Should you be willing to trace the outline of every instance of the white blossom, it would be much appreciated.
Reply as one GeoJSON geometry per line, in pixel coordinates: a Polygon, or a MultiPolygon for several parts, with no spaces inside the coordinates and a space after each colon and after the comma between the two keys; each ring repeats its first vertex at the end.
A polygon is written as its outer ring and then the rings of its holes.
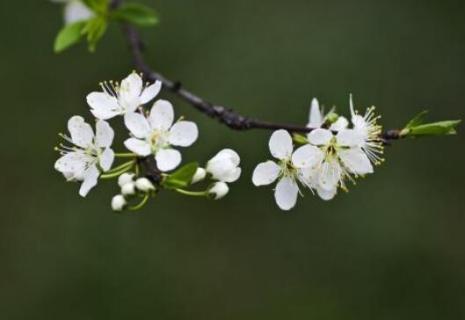
{"type": "Polygon", "coordinates": [[[209,190],[209,194],[210,194],[215,198],[213,199],[218,200],[224,197],[228,194],[229,190],[229,187],[227,183],[223,182],[215,182],[209,190]]]}
{"type": "Polygon", "coordinates": [[[117,195],[113,197],[111,203],[112,210],[117,211],[122,211],[127,204],[126,200],[123,195],[117,195]]]}
{"type": "Polygon", "coordinates": [[[136,193],[136,185],[134,182],[130,182],[125,184],[121,187],[121,192],[124,196],[128,196],[133,195],[136,193]]]}
{"type": "Polygon", "coordinates": [[[125,185],[131,183],[133,183],[134,178],[135,174],[133,173],[122,173],[118,178],[118,184],[121,188],[125,185]]]}
{"type": "Polygon", "coordinates": [[[135,185],[137,189],[143,192],[148,192],[154,190],[155,190],[155,188],[151,181],[148,179],[144,177],[136,180],[135,185]]]}
{"type": "Polygon", "coordinates": [[[296,204],[299,191],[298,181],[306,185],[305,169],[313,167],[322,161],[323,154],[317,147],[310,145],[303,146],[294,151],[291,134],[284,130],[278,130],[273,133],[269,142],[269,146],[272,156],[278,160],[278,162],[272,161],[267,161],[259,164],[255,169],[253,173],[252,181],[255,186],[262,186],[271,184],[279,179],[274,194],[277,205],[283,210],[291,210],[296,204]]]}
{"type": "Polygon", "coordinates": [[[162,85],[160,81],[157,81],[149,86],[144,86],[142,78],[137,73],[133,72],[119,84],[111,82],[106,82],[101,84],[102,92],[92,92],[87,97],[87,101],[91,109],[92,114],[99,119],[107,120],[119,115],[124,115],[132,113],[136,111],[138,107],[147,103],[154,99],[159,94],[162,85]]]}
{"type": "Polygon", "coordinates": [[[79,193],[84,198],[88,193],[97,183],[101,171],[108,171],[112,166],[114,159],[114,151],[110,148],[114,137],[114,131],[106,121],[100,120],[96,122],[96,133],[95,135],[90,125],[80,116],[74,116],[68,122],[68,129],[70,133],[70,137],[63,135],[62,136],[66,141],[72,144],[72,146],[65,146],[61,145],[60,151],[63,156],[55,162],[55,168],[65,176],[68,181],[81,181],[82,183],[79,193]]]}
{"type": "Polygon", "coordinates": [[[64,3],[64,18],[65,24],[70,24],[81,21],[85,21],[95,16],[91,9],[86,6],[81,0],[52,0],[53,2],[60,3],[64,3]]]}
{"type": "Polygon", "coordinates": [[[148,118],[138,113],[130,113],[125,116],[125,125],[129,129],[133,136],[125,141],[126,148],[140,156],[144,156],[154,155],[159,169],[164,172],[173,170],[181,163],[181,153],[177,150],[173,149],[172,146],[187,147],[193,144],[198,139],[198,129],[195,123],[188,121],[179,121],[173,124],[174,120],[174,111],[170,102],[164,100],[160,100],[155,103],[150,112],[148,118]]]}
{"type": "Polygon", "coordinates": [[[194,184],[199,182],[205,179],[207,174],[207,171],[203,168],[198,167],[192,179],[191,183],[194,184]]]}
{"type": "Polygon", "coordinates": [[[239,167],[240,161],[240,156],[234,150],[228,149],[223,149],[208,162],[206,167],[206,171],[212,175],[213,179],[224,182],[231,183],[236,181],[240,178],[241,172],[241,168],[239,167]]]}
{"type": "Polygon", "coordinates": [[[362,176],[373,172],[373,167],[369,159],[360,146],[362,140],[358,132],[352,129],[344,129],[335,134],[329,130],[320,128],[314,130],[308,134],[308,140],[311,145],[320,147],[316,149],[312,149],[312,157],[321,159],[321,161],[314,166],[307,167],[304,174],[308,186],[313,189],[316,189],[321,198],[325,200],[330,200],[336,195],[338,187],[345,188],[344,180],[356,176],[362,176]]]}

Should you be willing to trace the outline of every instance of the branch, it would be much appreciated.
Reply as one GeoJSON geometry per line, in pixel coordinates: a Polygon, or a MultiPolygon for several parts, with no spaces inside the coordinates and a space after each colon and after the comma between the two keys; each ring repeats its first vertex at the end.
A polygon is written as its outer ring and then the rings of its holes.
{"type": "MultiPolygon", "coordinates": [[[[164,87],[172,92],[199,111],[227,126],[232,129],[241,131],[254,129],[273,130],[284,129],[291,132],[298,133],[307,133],[313,130],[305,126],[290,124],[270,122],[251,118],[240,114],[232,109],[222,106],[213,104],[184,88],[180,82],[170,80],[159,73],[151,69],[146,63],[143,55],[144,45],[136,28],[128,24],[123,24],[122,28],[129,46],[136,69],[141,72],[147,81],[161,81],[164,87]]],[[[391,141],[401,139],[400,130],[389,130],[380,135],[386,144],[391,141]]],[[[116,8],[122,4],[124,0],[112,0],[111,7],[116,8]]]]}

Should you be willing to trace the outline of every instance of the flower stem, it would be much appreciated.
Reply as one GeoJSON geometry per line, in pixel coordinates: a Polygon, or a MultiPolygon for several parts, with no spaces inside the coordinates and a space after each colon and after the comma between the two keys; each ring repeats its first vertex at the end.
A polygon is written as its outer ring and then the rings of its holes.
{"type": "Polygon", "coordinates": [[[131,158],[136,157],[138,156],[134,153],[115,153],[115,157],[120,158],[131,158]]]}
{"type": "Polygon", "coordinates": [[[111,172],[106,174],[103,174],[99,177],[102,179],[110,179],[118,177],[122,174],[132,169],[132,167],[134,164],[135,163],[131,161],[131,162],[121,168],[120,170],[111,172]]]}
{"type": "Polygon", "coordinates": [[[110,174],[114,172],[117,172],[129,166],[132,166],[134,164],[134,160],[130,160],[132,161],[126,162],[106,172],[105,174],[110,174]]]}
{"type": "Polygon", "coordinates": [[[208,191],[200,191],[198,192],[190,191],[182,189],[175,189],[175,191],[181,194],[189,196],[203,197],[208,195],[208,191]]]}
{"type": "Polygon", "coordinates": [[[147,192],[144,197],[140,203],[135,206],[129,207],[128,210],[132,211],[136,211],[140,209],[145,206],[148,201],[150,197],[150,196],[147,192]]]}

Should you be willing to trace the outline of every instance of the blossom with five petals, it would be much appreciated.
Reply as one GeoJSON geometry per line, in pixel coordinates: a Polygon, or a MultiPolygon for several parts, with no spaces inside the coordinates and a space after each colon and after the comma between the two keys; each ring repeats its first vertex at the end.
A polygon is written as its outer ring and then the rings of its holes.
{"type": "Polygon", "coordinates": [[[179,121],[173,124],[174,120],[174,111],[170,102],[163,100],[159,100],[153,106],[147,119],[144,115],[137,113],[127,113],[124,119],[126,126],[133,136],[124,142],[126,148],[140,156],[146,157],[152,154],[154,155],[159,169],[164,172],[173,170],[181,163],[181,153],[177,150],[173,149],[172,146],[187,147],[192,145],[198,139],[198,129],[195,123],[188,121],[179,121]]]}
{"type": "Polygon", "coordinates": [[[270,160],[259,164],[255,169],[253,173],[252,181],[255,186],[262,186],[271,184],[279,179],[274,194],[277,205],[283,210],[290,210],[295,206],[299,191],[298,181],[305,185],[308,185],[306,174],[307,169],[312,168],[322,161],[323,153],[315,146],[309,144],[301,147],[294,151],[292,139],[291,135],[285,130],[277,130],[272,135],[269,142],[269,148],[273,157],[277,159],[278,163],[270,160]]]}
{"type": "Polygon", "coordinates": [[[106,121],[100,120],[96,122],[96,135],[89,124],[85,122],[83,118],[79,116],[74,116],[68,122],[68,129],[70,133],[70,137],[63,135],[61,136],[73,145],[70,147],[62,145],[59,150],[63,156],[55,162],[55,169],[62,173],[68,181],[83,181],[79,193],[84,198],[88,193],[97,183],[101,171],[108,171],[112,166],[114,159],[114,153],[111,147],[114,136],[114,131],[106,121]]]}
{"type": "Polygon", "coordinates": [[[102,92],[92,92],[87,97],[87,101],[91,109],[92,114],[98,119],[107,120],[119,115],[124,115],[135,112],[137,108],[151,101],[159,94],[162,85],[160,81],[157,81],[149,86],[144,86],[142,78],[136,73],[134,72],[119,83],[107,82],[101,84],[102,92]]]}

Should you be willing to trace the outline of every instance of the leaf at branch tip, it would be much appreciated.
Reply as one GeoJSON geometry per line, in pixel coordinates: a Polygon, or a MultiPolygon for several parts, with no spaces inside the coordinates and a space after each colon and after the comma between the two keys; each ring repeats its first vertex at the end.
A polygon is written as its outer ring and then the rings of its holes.
{"type": "Polygon", "coordinates": [[[106,14],[107,10],[108,12],[108,7],[109,1],[107,0],[82,0],[85,5],[93,11],[98,14],[106,14]]]}
{"type": "Polygon", "coordinates": [[[428,111],[426,109],[418,114],[412,119],[409,122],[406,126],[405,129],[409,129],[418,125],[423,124],[424,117],[428,114],[428,111]]]}
{"type": "Polygon", "coordinates": [[[159,21],[158,17],[155,11],[148,7],[141,4],[135,3],[126,3],[120,7],[116,10],[112,12],[112,17],[116,19],[134,24],[143,27],[156,25],[159,21]]]}
{"type": "Polygon", "coordinates": [[[89,51],[94,52],[98,43],[105,33],[107,29],[107,23],[106,18],[102,16],[99,16],[92,19],[88,20],[85,26],[82,31],[82,33],[87,35],[87,39],[88,43],[89,51]]]}
{"type": "Polygon", "coordinates": [[[85,21],[78,21],[80,22],[73,23],[66,26],[59,32],[55,40],[54,47],[54,52],[59,53],[65,50],[80,41],[83,35],[83,30],[87,22],[85,21]]]}
{"type": "Polygon", "coordinates": [[[193,162],[186,165],[182,167],[170,175],[164,180],[163,185],[168,188],[181,188],[189,186],[199,166],[197,162],[193,162]]]}
{"type": "Polygon", "coordinates": [[[447,120],[433,123],[421,124],[420,125],[411,127],[407,129],[401,131],[407,130],[407,132],[403,135],[408,136],[433,136],[450,135],[454,135],[457,133],[456,128],[461,122],[461,120],[447,120]]]}

